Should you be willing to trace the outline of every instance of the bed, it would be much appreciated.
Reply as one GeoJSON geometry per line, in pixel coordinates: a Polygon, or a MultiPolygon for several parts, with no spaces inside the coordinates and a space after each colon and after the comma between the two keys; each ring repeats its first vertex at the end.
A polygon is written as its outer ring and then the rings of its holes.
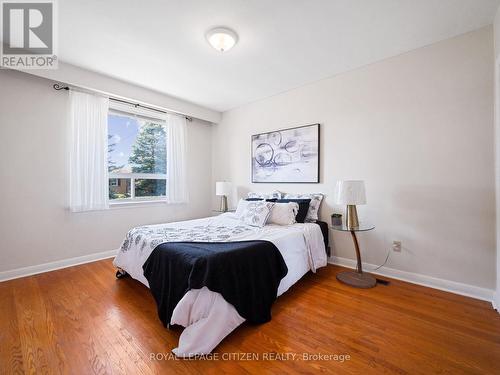
{"type": "MultiPolygon", "coordinates": [[[[172,223],[138,227],[130,230],[120,250],[113,263],[122,273],[126,273],[149,288],[150,284],[145,275],[149,270],[149,281],[153,271],[144,267],[160,245],[171,243],[202,243],[207,244],[264,242],[272,244],[280,253],[287,269],[286,275],[281,279],[273,297],[282,295],[303,276],[310,271],[314,272],[327,264],[327,256],[324,231],[318,223],[297,223],[289,225],[277,225],[269,224],[262,227],[257,227],[245,224],[233,213],[225,213],[220,216],[172,223]]],[[[178,347],[171,350],[176,356],[185,357],[209,353],[230,333],[245,321],[236,308],[223,297],[221,293],[215,292],[205,286],[198,288],[189,288],[176,304],[164,325],[179,325],[185,327],[179,339],[178,347]]]]}

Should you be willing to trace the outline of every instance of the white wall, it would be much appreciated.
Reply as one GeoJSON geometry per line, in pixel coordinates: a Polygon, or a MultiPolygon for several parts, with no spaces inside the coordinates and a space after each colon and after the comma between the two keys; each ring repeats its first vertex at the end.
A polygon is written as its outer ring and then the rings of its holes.
{"type": "MultiPolygon", "coordinates": [[[[333,211],[332,196],[335,181],[341,179],[362,179],[366,181],[368,205],[360,207],[360,218],[376,223],[376,231],[359,234],[364,260],[373,264],[382,263],[393,239],[402,240],[403,252],[392,254],[388,266],[393,268],[491,289],[495,288],[495,204],[493,100],[493,27],[486,28],[423,48],[223,113],[223,120],[213,131],[213,180],[226,179],[236,185],[240,196],[250,190],[263,191],[278,189],[285,192],[322,191],[328,195],[320,216],[327,221],[333,211]],[[251,184],[250,136],[256,133],[312,123],[321,123],[321,184],[251,184]]],[[[355,258],[349,235],[336,233],[333,237],[335,254],[342,257],[355,258]]]]}
{"type": "Polygon", "coordinates": [[[500,54],[500,6],[497,10],[495,17],[493,26],[494,30],[494,42],[495,58],[498,58],[500,54]]]}
{"type": "Polygon", "coordinates": [[[189,148],[189,181],[191,202],[187,205],[175,205],[157,204],[151,206],[116,209],[86,213],[71,213],[65,208],[66,190],[65,148],[67,91],[59,92],[52,89],[52,81],[15,71],[0,70],[0,272],[14,269],[118,248],[127,231],[133,226],[206,216],[210,214],[211,194],[211,124],[197,120],[188,124],[189,148]]]}
{"type": "Polygon", "coordinates": [[[494,299],[494,304],[498,312],[500,312],[500,220],[497,219],[500,217],[500,6],[497,10],[493,25],[494,29],[495,73],[495,138],[496,168],[496,209],[497,223],[496,230],[497,248],[496,271],[497,275],[496,282],[496,291],[494,299]]]}

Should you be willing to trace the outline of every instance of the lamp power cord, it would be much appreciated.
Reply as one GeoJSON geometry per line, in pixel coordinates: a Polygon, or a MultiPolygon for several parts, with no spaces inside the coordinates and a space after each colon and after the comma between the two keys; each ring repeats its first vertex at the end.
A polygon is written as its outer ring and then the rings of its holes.
{"type": "Polygon", "coordinates": [[[381,268],[386,265],[386,264],[388,261],[390,257],[391,251],[391,249],[389,249],[386,257],[384,262],[380,265],[373,269],[369,270],[369,272],[372,272],[377,270],[381,268]]]}

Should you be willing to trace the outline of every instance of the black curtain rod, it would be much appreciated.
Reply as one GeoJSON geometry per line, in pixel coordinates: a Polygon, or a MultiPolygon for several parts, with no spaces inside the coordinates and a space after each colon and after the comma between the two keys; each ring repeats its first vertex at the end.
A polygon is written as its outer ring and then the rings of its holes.
{"type": "MultiPolygon", "coordinates": [[[[136,103],[131,102],[124,100],[111,97],[108,98],[113,101],[131,105],[135,107],[136,108],[141,108],[158,112],[159,113],[167,114],[168,113],[173,113],[157,109],[152,107],[146,106],[136,103]]],[[[54,89],[58,91],[62,90],[66,90],[69,91],[70,87],[68,86],[64,86],[57,83],[56,82],[53,86],[54,89]]],[[[193,120],[192,117],[186,116],[184,116],[186,120],[191,122],[193,120]]]]}

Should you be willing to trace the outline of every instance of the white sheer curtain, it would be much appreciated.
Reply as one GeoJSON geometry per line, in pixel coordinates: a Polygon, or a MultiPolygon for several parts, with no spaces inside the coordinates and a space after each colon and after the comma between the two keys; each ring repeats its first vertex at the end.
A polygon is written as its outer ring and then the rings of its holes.
{"type": "Polygon", "coordinates": [[[108,143],[107,118],[109,106],[109,99],[107,98],[80,92],[70,91],[70,120],[69,143],[69,205],[72,212],[108,209],[109,205],[108,198],[108,180],[107,151],[108,143]]]}
{"type": "Polygon", "coordinates": [[[186,119],[182,116],[167,114],[165,116],[167,131],[167,195],[169,203],[187,203],[189,199],[187,177],[187,128],[186,119]]]}

